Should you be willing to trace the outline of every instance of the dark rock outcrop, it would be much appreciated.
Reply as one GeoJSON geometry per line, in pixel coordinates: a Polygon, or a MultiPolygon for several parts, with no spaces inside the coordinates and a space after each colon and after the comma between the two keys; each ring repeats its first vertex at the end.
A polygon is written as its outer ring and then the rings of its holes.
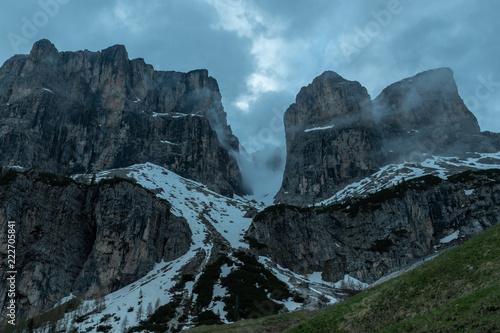
{"type": "Polygon", "coordinates": [[[187,73],[156,71],[142,59],[129,60],[125,47],[117,45],[101,51],[60,52],[47,40],[41,40],[34,45],[30,54],[14,56],[0,68],[0,163],[62,174],[89,173],[146,162],[151,162],[165,167],[183,176],[203,183],[223,195],[243,194],[241,175],[236,161],[231,155],[231,151],[238,151],[240,145],[227,124],[217,83],[205,70],[197,70],[187,73]]]}
{"type": "Polygon", "coordinates": [[[496,152],[500,147],[482,134],[475,116],[470,112],[459,95],[452,70],[447,67],[421,73],[393,84],[384,89],[381,93],[373,102],[373,112],[385,140],[385,148],[392,151],[392,155],[399,161],[410,160],[424,153],[440,155],[460,155],[466,152],[496,152]]]}
{"type": "Polygon", "coordinates": [[[247,237],[257,253],[272,258],[275,262],[296,272],[305,274],[320,271],[324,280],[331,281],[340,281],[346,273],[366,283],[371,283],[392,271],[433,253],[443,238],[457,231],[459,238],[453,242],[462,242],[491,226],[500,223],[500,170],[467,172],[453,176],[447,182],[433,176],[426,176],[406,182],[394,187],[351,202],[318,208],[303,208],[286,205],[271,206],[255,217],[247,233],[247,237]]]}
{"type": "Polygon", "coordinates": [[[317,78],[308,86],[301,89],[296,100],[285,113],[284,119],[287,143],[287,158],[282,187],[275,198],[276,202],[298,205],[310,204],[327,199],[346,186],[374,172],[387,164],[422,160],[425,154],[460,156],[467,152],[496,152],[500,150],[500,134],[481,132],[475,117],[467,108],[458,93],[451,69],[443,68],[424,72],[390,85],[372,102],[365,88],[355,81],[349,81],[332,72],[326,72],[317,78]]]}
{"type": "Polygon", "coordinates": [[[355,81],[349,81],[333,72],[326,72],[314,80],[310,85],[301,89],[295,103],[291,105],[284,115],[287,149],[287,157],[282,186],[276,197],[275,201],[296,204],[314,202],[329,197],[334,189],[347,185],[354,179],[370,175],[381,165],[384,155],[380,153],[381,137],[375,128],[371,113],[371,100],[365,88],[355,81]]]}
{"type": "MultiPolygon", "coordinates": [[[[36,172],[18,173],[9,170],[0,177],[0,227],[7,231],[7,221],[16,221],[16,239],[17,299],[18,316],[39,314],[55,305],[59,299],[72,293],[85,299],[100,297],[126,286],[147,274],[157,262],[174,260],[187,252],[191,245],[191,231],[185,219],[171,214],[171,205],[147,190],[129,181],[115,179],[92,185],[82,185],[64,177],[36,172]]],[[[2,268],[0,275],[5,281],[7,254],[6,243],[2,242],[1,253],[2,268]]],[[[7,297],[1,297],[0,306],[5,309],[7,297]]],[[[6,296],[6,284],[1,284],[0,292],[6,296]]]]}

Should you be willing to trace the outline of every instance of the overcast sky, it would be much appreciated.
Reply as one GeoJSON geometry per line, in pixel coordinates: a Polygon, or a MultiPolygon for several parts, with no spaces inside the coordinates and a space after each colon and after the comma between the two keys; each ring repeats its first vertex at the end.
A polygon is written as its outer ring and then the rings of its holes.
{"type": "Polygon", "coordinates": [[[389,84],[428,69],[446,66],[452,68],[462,97],[478,119],[483,130],[500,131],[500,44],[498,34],[500,30],[500,1],[434,0],[310,0],[262,0],[250,1],[228,0],[83,0],[2,0],[0,14],[0,63],[17,53],[29,53],[33,42],[43,38],[49,38],[60,51],[99,50],[115,44],[125,44],[131,59],[141,57],[157,69],[183,71],[204,68],[218,81],[230,125],[244,146],[250,151],[284,145],[284,135],[280,118],[300,89],[326,70],[333,70],[348,79],[360,81],[374,99],[389,84]]]}

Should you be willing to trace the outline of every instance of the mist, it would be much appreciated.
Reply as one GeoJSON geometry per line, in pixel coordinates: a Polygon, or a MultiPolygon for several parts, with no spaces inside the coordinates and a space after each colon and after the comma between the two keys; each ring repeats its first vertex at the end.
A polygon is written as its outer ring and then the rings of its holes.
{"type": "Polygon", "coordinates": [[[249,199],[254,199],[259,202],[263,202],[267,205],[272,205],[274,197],[281,187],[286,156],[285,147],[281,146],[273,149],[265,149],[249,154],[243,150],[237,157],[237,158],[243,177],[244,186],[252,191],[253,194],[248,196],[249,199]]]}

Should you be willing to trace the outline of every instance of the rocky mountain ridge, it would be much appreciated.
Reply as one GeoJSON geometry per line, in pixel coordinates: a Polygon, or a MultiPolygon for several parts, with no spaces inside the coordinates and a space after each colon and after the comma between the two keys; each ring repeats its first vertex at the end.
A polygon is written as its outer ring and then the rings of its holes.
{"type": "Polygon", "coordinates": [[[287,160],[282,186],[275,199],[275,205],[268,207],[255,217],[247,233],[257,254],[268,257],[292,271],[303,274],[320,271],[324,280],[338,281],[345,273],[366,283],[372,283],[391,271],[429,255],[444,244],[443,239],[469,238],[498,222],[498,190],[500,162],[500,137],[499,133],[481,132],[476,119],[460,98],[451,69],[442,68],[421,73],[391,85],[372,101],[364,88],[358,82],[346,80],[334,72],[325,72],[301,90],[284,116],[287,144],[287,160]]]}
{"type": "Polygon", "coordinates": [[[246,193],[242,183],[241,174],[233,153],[239,151],[239,144],[227,123],[217,82],[204,70],[198,70],[187,73],[156,71],[142,59],[129,60],[125,46],[117,45],[101,51],[58,52],[54,45],[45,39],[35,43],[29,55],[12,56],[0,69],[0,164],[38,169],[42,171],[68,175],[79,173],[89,173],[146,162],[151,162],[164,166],[181,175],[204,183],[218,192],[228,195],[246,193]]]}
{"type": "MultiPolygon", "coordinates": [[[[237,195],[247,193],[235,157],[239,145],[226,121],[217,82],[204,69],[185,73],[155,71],[141,59],[129,60],[125,47],[117,45],[99,52],[59,52],[48,40],[37,41],[29,55],[14,56],[0,68],[0,162],[4,164],[0,177],[0,223],[4,229],[8,220],[17,221],[20,316],[42,322],[48,315],[61,331],[122,331],[123,326],[170,332],[205,323],[224,323],[286,311],[317,308],[346,297],[346,285],[362,288],[388,273],[464,240],[499,222],[500,190],[500,135],[480,132],[477,122],[458,95],[451,69],[427,71],[389,86],[373,101],[360,83],[346,80],[334,72],[326,72],[301,90],[285,115],[287,161],[282,187],[276,198],[281,204],[268,207],[237,195]],[[73,310],[61,311],[61,302],[77,302],[73,310]]],[[[2,261],[7,259],[6,249],[0,248],[2,261]]]]}
{"type": "MultiPolygon", "coordinates": [[[[18,172],[11,169],[3,171],[0,188],[0,219],[3,225],[8,221],[16,221],[17,244],[16,267],[19,273],[17,280],[17,302],[20,316],[33,316],[49,309],[61,299],[72,293],[84,298],[98,298],[128,285],[146,274],[160,261],[173,261],[189,250],[193,232],[184,218],[173,215],[171,205],[151,192],[125,179],[114,179],[87,185],[75,182],[70,178],[34,171],[18,172]]],[[[1,298],[0,305],[5,308],[7,298],[1,298]]],[[[3,283],[0,289],[5,295],[7,286],[3,283]]]]}
{"type": "Polygon", "coordinates": [[[412,179],[364,197],[318,207],[301,207],[286,205],[270,206],[255,217],[246,235],[254,241],[254,247],[258,254],[270,258],[280,265],[302,274],[321,271],[323,280],[336,282],[346,274],[370,284],[399,267],[407,265],[433,253],[440,247],[460,237],[461,242],[500,222],[500,169],[468,171],[451,176],[446,180],[430,175],[412,179]]]}
{"type": "MultiPolygon", "coordinates": [[[[58,326],[63,330],[71,326],[83,331],[99,326],[104,315],[120,318],[113,328],[119,331],[125,316],[129,326],[139,325],[147,316],[135,317],[144,299],[143,311],[148,303],[158,303],[154,310],[161,311],[172,306],[179,308],[173,313],[162,315],[164,329],[194,325],[204,320],[197,318],[202,313],[212,313],[221,323],[233,321],[233,313],[225,308],[235,296],[235,290],[228,290],[221,284],[230,285],[226,277],[256,270],[268,277],[257,288],[253,279],[239,284],[241,316],[263,316],[283,310],[294,310],[300,307],[316,308],[322,304],[321,296],[330,302],[341,296],[320,279],[299,276],[268,261],[261,261],[249,256],[249,246],[244,237],[254,215],[264,207],[257,203],[240,198],[231,199],[210,190],[204,185],[182,177],[160,166],[147,163],[90,174],[75,175],[71,178],[30,170],[24,171],[5,168],[0,178],[0,221],[4,226],[9,219],[17,222],[20,251],[18,264],[19,318],[34,318],[37,324],[42,313],[58,314],[58,326]],[[261,310],[250,301],[246,306],[242,301],[249,290],[262,296],[258,304],[273,304],[272,310],[261,310]],[[77,301],[78,307],[64,315],[59,313],[60,305],[77,301]],[[222,270],[211,280],[214,268],[222,270]],[[97,311],[96,302],[102,302],[102,307],[97,311]],[[294,302],[293,297],[298,297],[302,302],[294,302]]],[[[2,258],[6,258],[6,249],[0,248],[2,258]]]]}
{"type": "Polygon", "coordinates": [[[500,151],[500,134],[481,132],[475,117],[467,108],[458,94],[452,71],[448,67],[421,73],[393,84],[383,90],[379,96],[372,101],[365,88],[355,81],[346,80],[334,72],[326,72],[314,79],[310,85],[301,89],[295,101],[285,113],[284,119],[287,142],[287,159],[282,186],[275,198],[275,202],[297,205],[313,204],[327,199],[349,184],[368,176],[388,164],[423,161],[426,155],[461,156],[467,152],[492,153],[500,151]]]}

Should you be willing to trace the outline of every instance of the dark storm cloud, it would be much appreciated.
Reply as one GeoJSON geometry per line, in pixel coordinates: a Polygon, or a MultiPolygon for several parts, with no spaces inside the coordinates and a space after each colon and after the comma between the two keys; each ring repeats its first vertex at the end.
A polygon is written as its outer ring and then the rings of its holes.
{"type": "Polygon", "coordinates": [[[331,44],[330,52],[334,55],[329,65],[349,79],[357,80],[367,87],[373,98],[386,86],[393,82],[425,70],[438,67],[451,67],[454,71],[460,94],[467,104],[477,117],[482,129],[500,131],[500,123],[500,65],[496,60],[500,52],[500,44],[495,42],[496,32],[500,30],[500,23],[494,18],[500,9],[500,3],[493,1],[484,1],[480,3],[468,1],[440,2],[400,0],[399,5],[399,13],[392,14],[387,24],[381,24],[374,13],[387,12],[390,1],[381,1],[376,5],[368,5],[358,11],[363,13],[346,20],[351,22],[351,28],[331,44]],[[356,31],[369,32],[371,28],[374,36],[368,36],[368,45],[359,47],[359,53],[352,53],[351,60],[347,62],[339,45],[345,44],[359,46],[360,34],[356,31]],[[379,31],[372,29],[378,25],[379,31]],[[485,86],[484,81],[490,81],[485,86]]]}

